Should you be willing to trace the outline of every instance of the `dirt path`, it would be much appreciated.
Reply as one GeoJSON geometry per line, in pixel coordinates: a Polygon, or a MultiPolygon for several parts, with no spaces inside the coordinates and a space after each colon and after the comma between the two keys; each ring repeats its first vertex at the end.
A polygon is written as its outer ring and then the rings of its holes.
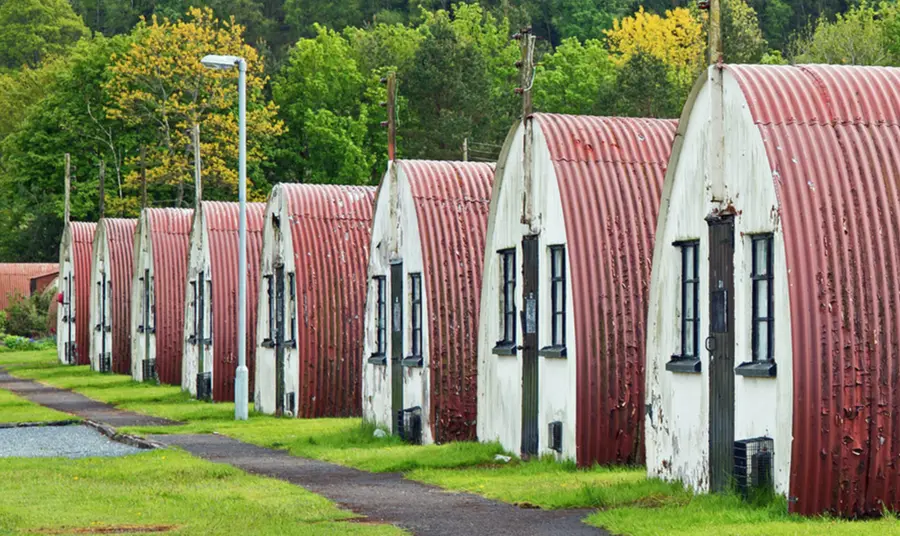
{"type": "MultiPolygon", "coordinates": [[[[525,509],[466,493],[453,492],[405,479],[398,473],[371,473],[325,462],[291,456],[287,452],[255,446],[222,435],[152,435],[148,439],[165,445],[179,447],[198,457],[215,462],[228,464],[250,473],[280,479],[321,495],[348,509],[365,516],[371,521],[389,523],[421,536],[467,536],[475,534],[489,534],[493,536],[610,536],[607,532],[580,522],[591,512],[587,510],[553,510],[525,509]]],[[[13,378],[0,368],[0,389],[6,389],[39,404],[113,426],[168,425],[174,422],[121,410],[72,392],[48,386],[29,380],[13,378]]]]}
{"type": "Polygon", "coordinates": [[[113,406],[89,398],[73,392],[45,385],[32,380],[20,379],[10,375],[0,366],[0,389],[8,390],[35,403],[60,411],[76,415],[83,418],[115,427],[130,426],[162,426],[180,424],[174,421],[144,415],[128,411],[117,409],[113,406]]]}

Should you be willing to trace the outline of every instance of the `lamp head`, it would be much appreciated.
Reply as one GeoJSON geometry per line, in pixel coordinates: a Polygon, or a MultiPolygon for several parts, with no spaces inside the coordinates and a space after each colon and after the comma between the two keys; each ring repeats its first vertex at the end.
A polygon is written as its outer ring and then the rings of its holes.
{"type": "Polygon", "coordinates": [[[225,70],[230,69],[238,65],[242,58],[237,56],[225,55],[207,55],[202,58],[201,62],[205,67],[213,69],[225,70]]]}

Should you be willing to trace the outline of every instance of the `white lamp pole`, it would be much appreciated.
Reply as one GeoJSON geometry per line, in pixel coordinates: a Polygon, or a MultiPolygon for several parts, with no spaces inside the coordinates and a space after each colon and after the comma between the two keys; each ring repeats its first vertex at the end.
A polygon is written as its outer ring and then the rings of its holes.
{"type": "Polygon", "coordinates": [[[247,276],[246,205],[246,62],[242,57],[231,56],[207,55],[200,61],[205,67],[216,69],[229,69],[237,66],[239,71],[239,216],[238,305],[238,322],[237,329],[238,363],[235,379],[235,420],[248,420],[249,373],[246,361],[246,341],[247,293],[246,282],[247,276]]]}

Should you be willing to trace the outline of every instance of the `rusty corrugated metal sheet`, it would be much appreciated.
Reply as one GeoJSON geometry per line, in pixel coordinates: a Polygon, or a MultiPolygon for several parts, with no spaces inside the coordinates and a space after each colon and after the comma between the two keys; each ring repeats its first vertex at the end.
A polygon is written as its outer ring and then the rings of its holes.
{"type": "Polygon", "coordinates": [[[149,227],[154,275],[153,283],[156,312],[155,317],[156,365],[159,381],[171,385],[181,385],[181,366],[183,350],[184,299],[187,274],[187,261],[193,210],[189,209],[163,208],[144,208],[144,216],[149,227]]]}
{"type": "MultiPolygon", "coordinates": [[[[206,241],[210,254],[212,290],[212,332],[214,339],[214,373],[213,400],[218,401],[233,401],[235,369],[237,361],[237,314],[239,229],[239,203],[209,202],[202,202],[202,216],[205,220],[208,235],[206,241]]],[[[249,394],[254,393],[253,378],[255,369],[257,304],[260,274],[260,258],[262,239],[262,231],[265,219],[265,203],[247,203],[247,365],[250,371],[249,394]]]]}
{"type": "Polygon", "coordinates": [[[494,166],[486,163],[418,161],[407,160],[398,162],[409,183],[415,206],[422,252],[424,293],[428,306],[427,330],[429,334],[428,365],[430,369],[430,386],[431,425],[435,442],[475,439],[477,407],[477,336],[485,242],[494,166]]]}
{"type": "Polygon", "coordinates": [[[728,66],[743,90],[766,147],[776,189],[785,244],[792,319],[793,363],[793,438],[790,486],[791,510],[806,514],[832,512],[844,515],[873,514],[900,509],[900,320],[897,299],[900,288],[900,191],[900,69],[836,66],[728,66]]]}
{"type": "Polygon", "coordinates": [[[573,303],[576,344],[577,394],[576,436],[578,464],[585,465],[596,463],[638,463],[643,461],[644,378],[645,328],[655,230],[662,187],[677,123],[669,120],[535,114],[534,118],[544,133],[557,176],[565,221],[573,303]]]}
{"type": "Polygon", "coordinates": [[[111,307],[112,345],[111,349],[113,372],[120,374],[131,374],[131,285],[134,268],[134,235],[138,219],[105,218],[100,220],[98,231],[105,239],[109,256],[106,261],[111,287],[111,307]]]}
{"type": "Polygon", "coordinates": [[[11,302],[11,299],[17,296],[27,297],[31,296],[32,280],[46,276],[50,276],[50,282],[59,273],[59,265],[51,263],[1,263],[0,268],[0,310],[6,309],[11,302]]]}
{"type": "Polygon", "coordinates": [[[300,371],[297,417],[356,416],[361,414],[361,356],[363,352],[363,338],[367,267],[375,189],[371,187],[325,185],[280,184],[287,202],[292,237],[297,283],[298,324],[297,347],[300,371]]]}
{"type": "Polygon", "coordinates": [[[52,284],[57,280],[59,274],[58,269],[54,271],[43,275],[41,275],[31,278],[29,282],[29,288],[32,295],[42,293],[52,284]]]}
{"type": "MultiPolygon", "coordinates": [[[[92,259],[92,251],[93,237],[96,227],[96,222],[70,222],[63,232],[68,234],[68,245],[71,249],[71,255],[74,277],[74,289],[76,301],[75,327],[77,358],[76,365],[90,365],[90,335],[90,270],[92,259]]],[[[61,266],[56,269],[61,270],[61,266]]]]}

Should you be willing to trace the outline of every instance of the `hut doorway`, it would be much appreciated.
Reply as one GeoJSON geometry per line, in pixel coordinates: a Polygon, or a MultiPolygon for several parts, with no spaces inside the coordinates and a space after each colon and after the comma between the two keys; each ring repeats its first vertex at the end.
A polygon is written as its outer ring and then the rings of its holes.
{"type": "Polygon", "coordinates": [[[710,334],[705,345],[709,353],[710,411],[709,439],[710,443],[710,486],[713,491],[727,491],[732,485],[735,407],[734,350],[735,337],[734,320],[734,217],[729,215],[709,217],[709,285],[710,334]]]}
{"type": "Polygon", "coordinates": [[[538,283],[539,273],[539,241],[537,235],[525,236],[522,243],[523,259],[523,286],[524,308],[522,315],[523,332],[522,359],[522,439],[521,452],[523,456],[537,455],[539,442],[538,421],[539,406],[538,402],[539,392],[538,361],[538,324],[539,312],[538,303],[539,287],[538,283]]]}
{"type": "MultiPolygon", "coordinates": [[[[279,263],[275,267],[275,326],[274,330],[275,340],[276,374],[275,413],[278,417],[285,414],[285,385],[286,381],[285,358],[285,273],[284,264],[279,263]]],[[[290,404],[290,411],[294,411],[293,404],[290,404]]]]}
{"type": "Polygon", "coordinates": [[[392,414],[394,418],[394,425],[393,434],[400,435],[403,431],[403,411],[404,407],[403,396],[403,368],[402,364],[403,354],[403,265],[402,261],[393,261],[391,265],[391,282],[390,280],[392,309],[391,322],[391,386],[392,414]]]}

